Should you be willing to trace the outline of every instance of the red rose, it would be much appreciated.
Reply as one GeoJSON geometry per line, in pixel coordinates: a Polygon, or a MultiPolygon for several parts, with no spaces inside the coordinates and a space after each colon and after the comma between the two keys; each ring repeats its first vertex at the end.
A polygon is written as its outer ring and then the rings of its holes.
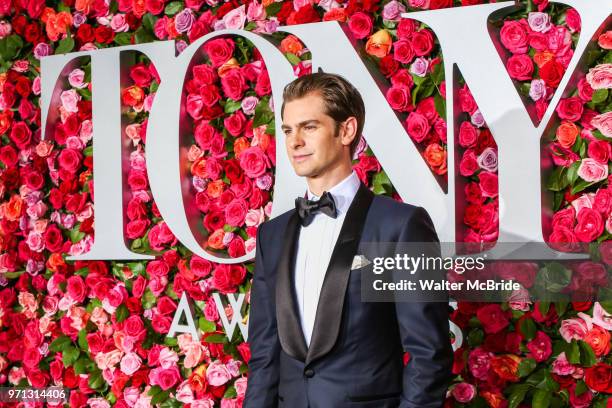
{"type": "Polygon", "coordinates": [[[477,317],[483,326],[485,333],[495,333],[499,332],[509,325],[509,321],[505,312],[501,308],[499,304],[489,304],[480,308],[479,308],[476,314],[477,317]]]}
{"type": "Polygon", "coordinates": [[[416,111],[426,117],[429,122],[431,123],[435,122],[439,115],[436,109],[434,99],[433,97],[427,97],[419,102],[416,111]]]}
{"type": "Polygon", "coordinates": [[[68,278],[67,282],[66,291],[71,299],[77,302],[82,302],[87,294],[87,290],[84,283],[82,277],[78,275],[75,275],[68,278]]]}
{"type": "Polygon", "coordinates": [[[148,219],[137,219],[136,220],[132,220],[127,223],[126,228],[126,234],[127,238],[132,239],[142,238],[147,230],[151,223],[148,219]]]}
{"type": "Polygon", "coordinates": [[[148,87],[151,83],[153,78],[147,66],[145,66],[142,62],[131,67],[130,72],[130,77],[138,87],[148,87]]]}
{"type": "Polygon", "coordinates": [[[209,149],[216,133],[216,129],[210,125],[208,121],[201,121],[195,128],[194,133],[194,137],[198,146],[204,150],[209,149]]]}
{"type": "Polygon", "coordinates": [[[593,159],[603,164],[607,164],[610,159],[612,155],[612,151],[610,143],[604,140],[594,140],[589,142],[588,147],[588,156],[593,159]]]}
{"type": "Polygon", "coordinates": [[[213,273],[213,286],[223,293],[234,293],[236,290],[236,286],[242,282],[246,274],[245,268],[241,265],[220,264],[215,269],[213,273]]]}
{"type": "Polygon", "coordinates": [[[534,67],[532,59],[528,55],[524,54],[518,54],[510,57],[507,62],[507,69],[510,76],[512,78],[523,81],[526,80],[530,80],[532,77],[534,67]]]}
{"type": "Polygon", "coordinates": [[[601,214],[595,210],[585,207],[583,207],[578,214],[577,219],[577,224],[574,230],[577,239],[581,242],[591,242],[600,236],[603,231],[604,223],[601,214]]]}
{"type": "Polygon", "coordinates": [[[32,133],[31,131],[25,122],[17,122],[13,124],[10,134],[10,138],[20,150],[22,150],[30,146],[32,133]]]}
{"type": "Polygon", "coordinates": [[[204,46],[205,52],[206,52],[214,67],[216,68],[224,64],[228,60],[232,57],[234,50],[234,43],[231,39],[220,38],[207,42],[204,46]]]}
{"type": "Polygon", "coordinates": [[[428,134],[431,128],[429,122],[426,117],[421,114],[417,112],[411,112],[407,119],[405,124],[408,133],[413,140],[418,143],[422,142],[428,134]]]}
{"type": "Polygon", "coordinates": [[[540,77],[545,81],[546,85],[554,88],[558,86],[565,72],[565,68],[559,63],[553,59],[544,64],[540,69],[539,72],[540,77]]]}
{"type": "Polygon", "coordinates": [[[147,11],[154,15],[158,15],[162,13],[164,10],[165,4],[163,0],[145,0],[145,7],[147,11]]]}
{"type": "Polygon", "coordinates": [[[240,237],[235,237],[230,243],[228,247],[228,253],[231,257],[235,258],[240,256],[245,255],[246,251],[245,250],[244,240],[240,237]]]}
{"type": "Polygon", "coordinates": [[[114,37],[114,33],[112,29],[110,27],[104,26],[97,26],[95,29],[95,41],[105,44],[109,44],[113,41],[114,37]]]}
{"type": "Polygon", "coordinates": [[[476,128],[468,121],[461,122],[459,133],[459,143],[463,148],[473,147],[477,140],[478,136],[478,132],[476,128]]]}
{"type": "Polygon", "coordinates": [[[257,95],[261,97],[267,95],[271,94],[271,86],[267,70],[263,70],[258,76],[255,86],[255,91],[257,95]]]}
{"type": "Polygon", "coordinates": [[[84,23],[79,26],[76,33],[76,38],[78,42],[82,44],[94,41],[95,37],[95,33],[93,28],[90,24],[84,23]]]}
{"type": "Polygon", "coordinates": [[[381,73],[387,78],[395,74],[399,68],[399,64],[391,55],[387,55],[381,59],[379,63],[379,68],[381,73]]]}
{"type": "Polygon", "coordinates": [[[526,21],[522,20],[506,20],[500,32],[501,42],[509,51],[515,54],[523,54],[527,52],[528,48],[528,34],[526,21]]]}
{"type": "Polygon", "coordinates": [[[579,121],[582,115],[584,109],[582,101],[577,97],[571,97],[562,99],[557,107],[556,111],[559,117],[559,118],[567,120],[574,122],[579,121]]]}
{"type": "Polygon", "coordinates": [[[561,210],[557,212],[553,215],[552,224],[553,228],[558,228],[556,227],[563,226],[572,229],[575,224],[575,212],[574,208],[570,206],[570,207],[561,210]]]}
{"type": "Polygon", "coordinates": [[[138,86],[134,85],[127,88],[123,90],[121,95],[122,103],[128,106],[133,107],[137,106],[143,103],[145,97],[143,89],[138,86]]]}
{"type": "Polygon", "coordinates": [[[604,216],[609,216],[610,213],[612,213],[612,190],[610,187],[606,189],[600,189],[596,192],[593,205],[593,209],[600,212],[604,216]]]}
{"type": "Polygon", "coordinates": [[[578,240],[572,229],[569,228],[562,225],[554,228],[550,236],[548,241],[551,247],[559,251],[566,252],[574,252],[580,250],[580,246],[581,245],[577,244],[578,240]]]}
{"type": "Polygon", "coordinates": [[[479,184],[474,182],[470,182],[465,186],[464,191],[466,199],[469,203],[478,204],[482,204],[486,199],[483,195],[481,190],[479,184]]]}
{"type": "Polygon", "coordinates": [[[572,32],[580,32],[581,30],[581,20],[580,16],[576,10],[572,8],[569,8],[566,13],[566,15],[565,20],[568,27],[572,32]]]}
{"type": "Polygon", "coordinates": [[[409,89],[403,86],[392,86],[387,90],[386,97],[387,100],[392,109],[403,112],[410,111],[414,109],[409,89]]]}
{"type": "Polygon", "coordinates": [[[128,317],[124,322],[124,332],[128,335],[132,337],[138,338],[145,335],[146,331],[143,323],[140,317],[135,315],[128,317]]]}
{"type": "Polygon", "coordinates": [[[478,176],[480,181],[479,184],[484,196],[487,197],[496,197],[498,194],[498,176],[492,172],[482,171],[478,176]]]}
{"type": "Polygon", "coordinates": [[[370,16],[362,12],[357,12],[350,17],[348,26],[354,36],[358,39],[363,39],[371,34],[373,25],[370,16]]]}
{"type": "Polygon", "coordinates": [[[594,366],[585,369],[585,382],[589,388],[595,391],[610,394],[608,393],[612,393],[612,366],[604,363],[598,363],[594,366]]]}
{"type": "Polygon", "coordinates": [[[221,228],[225,225],[225,217],[223,211],[210,211],[205,215],[203,223],[205,228],[210,232],[212,232],[221,228]]]}
{"type": "Polygon", "coordinates": [[[167,276],[170,270],[169,265],[163,260],[156,260],[148,263],[146,269],[146,270],[150,277],[158,276],[157,277],[167,276]]]}
{"type": "Polygon", "coordinates": [[[62,234],[58,227],[54,224],[51,224],[46,230],[44,234],[45,246],[49,251],[54,252],[60,252],[63,244],[63,239],[62,234]]]}
{"type": "Polygon", "coordinates": [[[43,388],[48,384],[49,380],[49,375],[45,372],[42,371],[38,368],[33,368],[27,373],[27,377],[30,383],[34,387],[39,388],[43,388]]]}
{"type": "Polygon", "coordinates": [[[173,365],[173,367],[161,370],[158,374],[157,378],[158,384],[163,390],[167,390],[174,386],[178,382],[181,377],[177,367],[173,365]]]}
{"type": "Polygon", "coordinates": [[[411,89],[414,84],[412,76],[407,69],[399,69],[391,78],[391,82],[393,86],[403,86],[409,89],[411,89]]]}
{"type": "Polygon", "coordinates": [[[131,169],[129,173],[127,182],[129,186],[132,191],[144,190],[148,188],[148,181],[146,173],[144,170],[131,169]]]}
{"type": "Polygon", "coordinates": [[[415,54],[418,56],[424,56],[428,54],[432,51],[434,43],[433,35],[429,29],[423,29],[413,34],[410,42],[415,54]]]}
{"type": "Polygon", "coordinates": [[[397,27],[397,34],[398,38],[403,39],[409,39],[416,31],[420,23],[412,19],[401,18],[399,23],[397,27]]]}
{"type": "Polygon", "coordinates": [[[460,174],[465,177],[468,177],[474,174],[479,168],[476,157],[475,153],[471,148],[464,153],[460,163],[460,174]]]}
{"type": "Polygon", "coordinates": [[[240,155],[239,159],[241,168],[242,168],[247,176],[251,178],[256,178],[264,174],[268,166],[268,162],[267,158],[264,153],[259,146],[253,146],[244,150],[240,155]]]}
{"type": "Polygon", "coordinates": [[[192,68],[193,79],[196,83],[198,87],[205,85],[211,85],[216,81],[217,77],[215,70],[206,64],[200,64],[202,65],[197,65],[192,68]]]}
{"type": "Polygon", "coordinates": [[[535,338],[528,342],[526,346],[528,348],[536,362],[540,362],[544,361],[548,359],[552,353],[552,343],[550,337],[542,331],[537,331],[535,338]]]}
{"type": "Polygon", "coordinates": [[[239,69],[230,69],[221,79],[222,87],[225,95],[232,99],[237,101],[242,99],[244,93],[248,88],[245,79],[243,75],[239,69]]]}
{"type": "Polygon", "coordinates": [[[7,167],[11,167],[13,166],[17,163],[18,159],[17,152],[12,146],[8,145],[1,147],[0,150],[0,161],[7,167]]]}
{"type": "Polygon", "coordinates": [[[82,155],[78,150],[71,148],[66,149],[62,150],[58,157],[58,162],[60,167],[70,173],[75,173],[79,170],[81,165],[82,155]]]}
{"type": "Polygon", "coordinates": [[[583,78],[579,81],[578,86],[578,95],[582,101],[587,102],[591,101],[594,91],[586,79],[587,78],[583,78]]]}
{"type": "Polygon", "coordinates": [[[462,113],[463,112],[471,114],[478,109],[478,107],[467,85],[464,85],[463,88],[459,89],[459,100],[462,113]]]}
{"type": "Polygon", "coordinates": [[[290,15],[287,21],[288,25],[299,24],[303,24],[317,22],[321,21],[321,18],[318,13],[314,8],[312,4],[308,4],[301,7],[295,12],[290,15]]]}
{"type": "MultiPolygon", "coordinates": [[[[207,107],[212,107],[219,102],[221,98],[218,87],[214,85],[204,85],[199,90],[201,98],[202,103],[207,107]]],[[[235,69],[231,71],[236,71],[235,69]]]]}
{"type": "Polygon", "coordinates": [[[204,278],[211,274],[212,267],[212,263],[207,260],[194,255],[191,259],[189,266],[191,270],[196,276],[200,278],[204,278]]]}

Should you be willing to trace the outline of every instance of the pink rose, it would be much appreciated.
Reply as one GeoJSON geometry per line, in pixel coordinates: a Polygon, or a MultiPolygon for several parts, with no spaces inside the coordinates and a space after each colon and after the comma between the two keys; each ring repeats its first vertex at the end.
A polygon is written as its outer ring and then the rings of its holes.
{"type": "Polygon", "coordinates": [[[74,89],[70,89],[62,92],[60,98],[62,103],[62,107],[68,112],[78,112],[77,102],[81,99],[79,94],[74,89]]]}
{"type": "Polygon", "coordinates": [[[529,26],[533,31],[538,32],[544,33],[548,31],[552,28],[552,23],[551,25],[550,17],[547,13],[541,12],[530,12],[527,19],[529,26]]]}
{"type": "Polygon", "coordinates": [[[512,78],[523,81],[526,80],[531,80],[534,68],[532,59],[526,54],[518,54],[510,57],[507,62],[507,69],[510,76],[512,78]]]}
{"type": "Polygon", "coordinates": [[[584,319],[580,318],[572,318],[563,320],[559,329],[560,334],[566,342],[570,343],[573,339],[578,340],[583,340],[587,333],[592,328],[592,324],[588,324],[584,319]]]}
{"type": "Polygon", "coordinates": [[[125,354],[121,361],[120,366],[121,371],[127,375],[131,375],[135,373],[139,369],[141,365],[141,360],[139,356],[133,352],[125,354]]]}
{"type": "Polygon", "coordinates": [[[588,156],[593,159],[602,164],[607,164],[610,159],[612,155],[612,150],[609,142],[602,140],[592,140],[588,145],[588,156]]]}
{"type": "Polygon", "coordinates": [[[593,323],[607,330],[612,330],[612,315],[603,308],[599,302],[595,302],[593,308],[593,323]]]}
{"type": "Polygon", "coordinates": [[[240,198],[238,198],[231,201],[225,208],[225,215],[227,223],[232,226],[239,227],[243,224],[248,210],[248,206],[245,200],[240,198]]]}
{"type": "Polygon", "coordinates": [[[479,167],[484,170],[490,172],[496,172],[498,168],[498,164],[497,153],[495,149],[491,147],[486,147],[483,151],[478,157],[477,160],[479,167]]]}
{"type": "Polygon", "coordinates": [[[75,69],[70,72],[68,79],[69,79],[69,81],[70,85],[75,88],[83,88],[88,85],[84,81],[85,76],[85,72],[83,70],[79,69],[75,69]]]}
{"type": "Polygon", "coordinates": [[[417,112],[411,112],[406,121],[406,128],[408,133],[415,142],[419,143],[423,141],[428,134],[430,130],[430,126],[429,122],[425,116],[417,112]]]}
{"type": "Polygon", "coordinates": [[[244,130],[246,123],[246,118],[240,109],[232,114],[224,119],[224,125],[228,132],[233,136],[239,136],[244,130]]]}
{"type": "Polygon", "coordinates": [[[163,369],[165,368],[157,368],[150,371],[149,375],[149,379],[152,385],[159,385],[163,390],[167,390],[174,386],[181,379],[180,373],[177,366],[172,366],[174,367],[163,369]]]}
{"type": "Polygon", "coordinates": [[[478,379],[485,381],[488,379],[488,374],[490,366],[490,361],[493,356],[493,354],[484,350],[482,347],[477,347],[471,351],[468,357],[468,366],[473,376],[478,379]]]}
{"type": "Polygon", "coordinates": [[[468,121],[463,121],[460,126],[459,135],[459,143],[462,147],[466,148],[474,146],[478,138],[478,132],[474,126],[468,121]]]}
{"type": "Polygon", "coordinates": [[[214,360],[208,367],[206,371],[206,378],[209,384],[213,386],[220,386],[226,383],[231,379],[231,375],[226,367],[223,363],[218,360],[214,360]]]}
{"type": "Polygon", "coordinates": [[[476,393],[475,387],[471,384],[464,382],[456,384],[453,388],[451,392],[453,396],[458,402],[463,403],[467,403],[471,401],[475,397],[476,393]]]}
{"type": "Polygon", "coordinates": [[[412,105],[412,99],[410,94],[410,90],[404,86],[392,86],[387,90],[386,97],[387,100],[392,109],[402,112],[410,111],[410,110],[414,109],[414,105],[412,105]]]}
{"type": "Polygon", "coordinates": [[[195,16],[190,8],[185,8],[175,16],[174,24],[177,32],[181,33],[185,33],[189,31],[195,21],[195,16]]]}
{"type": "Polygon", "coordinates": [[[609,138],[612,138],[612,111],[611,111],[595,116],[591,121],[591,125],[598,129],[603,135],[609,138]]]}
{"type": "Polygon", "coordinates": [[[464,153],[460,163],[460,174],[465,177],[468,177],[474,174],[479,168],[476,155],[474,151],[471,148],[464,153]]]}
{"type": "Polygon", "coordinates": [[[484,196],[487,197],[496,197],[498,194],[498,176],[490,172],[484,171],[478,174],[479,180],[479,185],[484,196]]]}
{"type": "Polygon", "coordinates": [[[502,44],[511,52],[515,54],[523,54],[527,52],[528,48],[528,34],[524,20],[506,20],[500,32],[501,40],[502,44]]]}
{"type": "Polygon", "coordinates": [[[240,166],[244,171],[247,176],[251,178],[256,178],[264,174],[268,166],[268,161],[264,153],[259,146],[253,146],[248,148],[241,152],[239,159],[240,166]]]}
{"type": "Polygon", "coordinates": [[[570,375],[575,372],[575,368],[567,359],[565,352],[561,352],[553,362],[552,365],[552,372],[558,375],[570,375]]]}
{"type": "Polygon", "coordinates": [[[225,25],[225,28],[230,29],[237,29],[239,30],[244,28],[244,24],[246,20],[245,5],[243,5],[229,12],[223,17],[223,21],[225,25]]]}
{"type": "Polygon", "coordinates": [[[208,42],[203,46],[212,63],[215,68],[219,67],[232,57],[235,45],[231,39],[219,38],[208,42]]]}
{"type": "Polygon", "coordinates": [[[580,165],[578,169],[578,175],[583,179],[588,182],[596,182],[604,180],[608,177],[608,168],[607,164],[603,164],[593,159],[589,158],[586,158],[582,160],[580,165]]]}
{"type": "Polygon", "coordinates": [[[591,87],[595,90],[602,89],[607,89],[612,88],[612,64],[602,64],[590,69],[586,77],[587,81],[591,87]]]}
{"type": "Polygon", "coordinates": [[[410,63],[415,57],[415,52],[410,41],[406,40],[398,40],[393,45],[394,52],[393,56],[396,61],[406,64],[410,63]]]}
{"type": "Polygon", "coordinates": [[[82,302],[87,294],[87,289],[83,280],[81,276],[77,275],[72,275],[67,281],[66,291],[69,297],[76,302],[82,302]]]}
{"type": "Polygon", "coordinates": [[[578,214],[584,207],[588,208],[592,208],[593,207],[594,199],[594,193],[586,193],[588,194],[584,194],[571,202],[572,207],[575,209],[576,214],[578,214]]]}
{"type": "Polygon", "coordinates": [[[544,361],[548,359],[552,353],[552,341],[548,335],[541,331],[537,331],[535,338],[528,342],[526,346],[529,350],[534,359],[538,362],[544,361]]]}
{"type": "Polygon", "coordinates": [[[221,79],[222,87],[225,94],[230,98],[237,101],[242,99],[244,92],[249,88],[246,84],[245,78],[241,71],[237,69],[230,69],[221,79]]]}

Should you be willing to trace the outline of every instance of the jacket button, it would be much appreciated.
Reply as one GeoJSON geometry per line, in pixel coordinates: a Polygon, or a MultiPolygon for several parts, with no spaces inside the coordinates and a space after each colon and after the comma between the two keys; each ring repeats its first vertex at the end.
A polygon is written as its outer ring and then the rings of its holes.
{"type": "Polygon", "coordinates": [[[314,370],[309,368],[304,371],[304,375],[308,378],[312,378],[313,377],[315,373],[314,370]]]}

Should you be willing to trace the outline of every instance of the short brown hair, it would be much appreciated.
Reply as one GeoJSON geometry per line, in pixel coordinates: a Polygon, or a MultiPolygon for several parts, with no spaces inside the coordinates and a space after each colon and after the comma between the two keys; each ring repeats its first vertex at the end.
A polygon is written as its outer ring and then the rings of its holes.
{"type": "Polygon", "coordinates": [[[334,119],[336,123],[336,130],[340,123],[351,117],[357,118],[357,131],[356,136],[350,146],[350,154],[353,155],[362,136],[365,118],[365,108],[363,100],[360,93],[353,85],[340,75],[322,72],[318,72],[300,77],[285,86],[283,93],[283,102],[281,110],[281,118],[283,114],[285,103],[304,97],[311,93],[318,93],[323,98],[326,114],[334,119]]]}

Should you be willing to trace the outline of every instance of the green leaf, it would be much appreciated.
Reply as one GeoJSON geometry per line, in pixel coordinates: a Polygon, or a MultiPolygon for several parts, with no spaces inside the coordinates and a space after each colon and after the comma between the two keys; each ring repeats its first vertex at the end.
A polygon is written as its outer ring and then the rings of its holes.
{"type": "Polygon", "coordinates": [[[576,396],[578,396],[582,394],[587,391],[587,387],[584,381],[577,381],[575,391],[576,396]]]}
{"type": "Polygon", "coordinates": [[[82,356],[74,363],[73,368],[76,374],[85,374],[92,371],[93,370],[95,366],[93,362],[88,358],[84,356],[82,356]]]}
{"type": "Polygon", "coordinates": [[[130,45],[131,43],[132,33],[128,32],[120,32],[122,33],[117,33],[114,38],[114,42],[119,45],[130,45]]]}
{"type": "Polygon", "coordinates": [[[580,364],[580,351],[579,346],[576,340],[572,340],[566,352],[566,356],[568,361],[572,364],[580,364]]]}
{"type": "Polygon", "coordinates": [[[142,26],[148,30],[153,32],[154,28],[155,23],[158,19],[151,14],[147,13],[143,16],[142,21],[142,26]]]}
{"type": "Polygon", "coordinates": [[[79,331],[78,338],[77,342],[81,350],[85,351],[89,351],[89,348],[87,340],[87,330],[83,329],[79,331]]]}
{"type": "Polygon", "coordinates": [[[598,89],[593,93],[592,100],[593,103],[598,104],[607,100],[608,94],[608,89],[598,89]]]}
{"type": "Polygon", "coordinates": [[[508,407],[511,408],[517,408],[521,403],[525,397],[526,394],[530,387],[529,385],[523,384],[519,384],[512,388],[512,390],[508,399],[509,404],[508,407]]]}
{"type": "Polygon", "coordinates": [[[93,146],[87,146],[83,151],[84,156],[92,156],[93,154],[93,146]]]}
{"type": "Polygon", "coordinates": [[[519,363],[518,370],[518,374],[521,378],[531,374],[536,367],[537,365],[535,359],[531,358],[525,358],[519,363]]]}
{"type": "Polygon", "coordinates": [[[293,65],[298,65],[301,61],[301,59],[296,55],[292,53],[286,53],[284,54],[288,61],[293,65]]]}
{"type": "Polygon", "coordinates": [[[152,308],[156,303],[156,298],[149,288],[146,288],[142,298],[142,302],[143,308],[147,310],[152,308]]]}
{"type": "Polygon", "coordinates": [[[55,50],[55,54],[62,54],[71,52],[74,49],[75,43],[72,37],[68,36],[60,41],[58,46],[55,50]]]}
{"type": "Polygon", "coordinates": [[[51,344],[50,343],[49,350],[55,352],[60,352],[70,345],[72,344],[72,342],[70,338],[64,335],[57,337],[51,344]]]}
{"type": "Polygon", "coordinates": [[[152,35],[152,30],[149,30],[144,27],[139,27],[134,34],[135,43],[139,44],[152,42],[155,41],[155,38],[153,34],[152,35]]]}
{"type": "Polygon", "coordinates": [[[102,374],[101,370],[97,369],[94,370],[94,371],[90,373],[89,377],[88,382],[89,387],[95,390],[103,388],[105,381],[102,375],[102,374]]]}
{"type": "Polygon", "coordinates": [[[206,337],[204,341],[210,343],[226,343],[228,339],[226,335],[222,334],[211,334],[206,337]]]}
{"type": "Polygon", "coordinates": [[[484,337],[484,333],[482,329],[477,328],[470,330],[470,331],[467,337],[467,341],[469,346],[473,348],[483,343],[484,337]]]}
{"type": "Polygon", "coordinates": [[[21,37],[17,34],[13,34],[0,40],[0,55],[3,61],[11,61],[15,59],[21,50],[23,46],[23,41],[21,37]]]}
{"type": "Polygon", "coordinates": [[[568,182],[566,178],[564,173],[568,170],[564,167],[557,167],[551,174],[547,184],[547,188],[552,191],[559,191],[563,190],[568,186],[568,182]]]}
{"type": "Polygon", "coordinates": [[[589,182],[583,179],[581,179],[572,187],[571,192],[571,194],[574,195],[599,182],[596,181],[594,182],[589,182]]]}
{"type": "Polygon", "coordinates": [[[527,340],[530,340],[534,338],[537,330],[536,326],[532,318],[527,318],[525,319],[520,321],[519,325],[519,329],[522,334],[523,332],[523,334],[527,340]]]}
{"type": "Polygon", "coordinates": [[[554,293],[558,293],[563,289],[569,285],[571,278],[572,271],[560,263],[556,262],[552,262],[541,269],[537,276],[536,280],[539,286],[543,287],[546,290],[554,293]]]}
{"type": "Polygon", "coordinates": [[[168,399],[168,398],[170,394],[170,390],[166,390],[158,393],[151,399],[151,405],[154,405],[162,402],[168,399]]]}
{"type": "Polygon", "coordinates": [[[117,307],[117,308],[115,312],[116,319],[118,323],[122,322],[129,317],[129,311],[126,305],[122,304],[117,307]]]}
{"type": "Polygon", "coordinates": [[[68,346],[63,349],[62,354],[62,360],[64,364],[65,368],[75,363],[79,357],[80,353],[79,349],[73,346],[68,346]]]}
{"type": "Polygon", "coordinates": [[[274,119],[274,113],[270,110],[269,103],[269,98],[264,98],[256,105],[255,112],[252,127],[254,128],[262,125],[267,124],[274,119]]]}
{"type": "Polygon", "coordinates": [[[597,361],[595,354],[591,346],[587,343],[579,339],[578,343],[580,350],[580,362],[582,366],[589,367],[593,366],[597,361]]]}
{"type": "Polygon", "coordinates": [[[532,408],[548,408],[550,404],[551,400],[551,395],[552,395],[549,391],[541,389],[538,389],[534,394],[532,401],[532,408]]]}
{"type": "Polygon", "coordinates": [[[266,12],[267,16],[274,16],[281,10],[283,2],[274,2],[272,3],[266,7],[266,12]]]}
{"type": "Polygon", "coordinates": [[[229,114],[234,112],[241,108],[241,101],[235,101],[229,98],[225,104],[224,111],[229,114]]]}
{"type": "Polygon", "coordinates": [[[237,394],[236,390],[234,386],[229,386],[223,396],[224,399],[229,399],[233,398],[237,396],[237,394]]]}
{"type": "Polygon", "coordinates": [[[179,1],[174,1],[170,3],[165,7],[165,14],[171,16],[175,15],[183,9],[183,2],[179,1]]]}
{"type": "Polygon", "coordinates": [[[578,169],[580,165],[580,162],[576,162],[571,165],[567,171],[566,178],[567,176],[568,185],[573,185],[576,181],[578,177],[578,169]]]}
{"type": "Polygon", "coordinates": [[[434,101],[436,110],[442,119],[446,120],[446,103],[442,96],[438,94],[437,93],[434,97],[434,101]]]}
{"type": "Polygon", "coordinates": [[[216,326],[214,322],[209,321],[203,317],[201,317],[198,322],[199,327],[204,333],[208,333],[213,332],[216,330],[216,326]]]}

